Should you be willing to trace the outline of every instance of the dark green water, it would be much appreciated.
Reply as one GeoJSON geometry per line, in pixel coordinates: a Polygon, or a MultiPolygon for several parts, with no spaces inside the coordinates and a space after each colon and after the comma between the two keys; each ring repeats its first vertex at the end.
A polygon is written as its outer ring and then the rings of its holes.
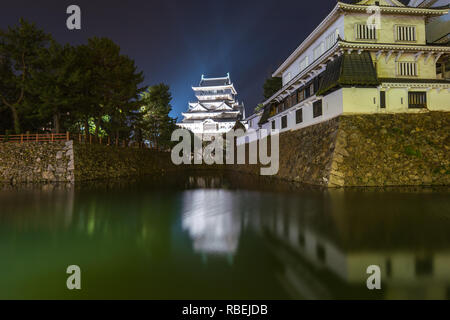
{"type": "Polygon", "coordinates": [[[297,188],[243,175],[234,174],[230,176],[178,176],[155,180],[102,182],[75,186],[3,187],[0,192],[0,298],[80,299],[91,298],[178,299],[343,299],[349,298],[404,299],[450,299],[450,193],[448,188],[423,189],[411,188],[381,190],[377,189],[325,190],[314,188],[297,188]],[[81,269],[81,290],[69,291],[66,287],[66,267],[77,264],[81,269]],[[368,265],[378,265],[381,269],[381,290],[368,290],[366,285],[368,265]]]}

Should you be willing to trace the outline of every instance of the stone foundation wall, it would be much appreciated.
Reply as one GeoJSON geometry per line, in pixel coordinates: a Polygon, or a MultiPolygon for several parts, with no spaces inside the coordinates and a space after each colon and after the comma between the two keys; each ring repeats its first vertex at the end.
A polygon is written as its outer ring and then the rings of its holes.
{"type": "MultiPolygon", "coordinates": [[[[280,168],[276,178],[310,184],[333,187],[346,186],[384,186],[407,185],[450,185],[450,112],[430,112],[429,113],[411,114],[342,115],[326,122],[301,129],[280,133],[280,168]]],[[[240,165],[232,169],[259,175],[259,165],[240,165]]]]}
{"type": "Polygon", "coordinates": [[[166,152],[158,152],[148,149],[126,148],[112,146],[75,144],[74,146],[75,160],[75,181],[81,181],[111,178],[139,176],[153,174],[159,174],[179,168],[173,165],[170,158],[170,153],[166,152]]]}
{"type": "Polygon", "coordinates": [[[356,186],[427,185],[450,185],[450,112],[430,112],[423,114],[386,114],[355,116],[341,116],[329,179],[329,186],[356,186]]]}
{"type": "Polygon", "coordinates": [[[0,143],[0,182],[13,184],[22,183],[47,182],[70,182],[123,177],[140,176],[150,174],[157,174],[180,168],[171,164],[170,153],[157,152],[146,149],[126,148],[93,144],[89,145],[79,144],[70,141],[66,142],[41,143],[29,142],[21,144],[17,143],[0,143]]]}
{"type": "Polygon", "coordinates": [[[40,143],[31,142],[20,143],[0,143],[0,181],[14,184],[28,182],[74,182],[74,162],[73,141],[66,142],[40,143]]]}
{"type": "MultiPolygon", "coordinates": [[[[278,174],[272,177],[307,184],[333,187],[348,186],[444,185],[450,185],[450,112],[430,112],[414,114],[343,115],[325,122],[298,130],[285,132],[280,135],[280,161],[278,174]]],[[[13,143],[0,143],[0,182],[14,183],[29,182],[70,182],[132,176],[157,175],[176,170],[192,170],[197,171],[205,169],[218,171],[227,170],[240,171],[260,176],[259,165],[209,165],[176,166],[171,163],[170,154],[144,149],[124,148],[112,146],[75,144],[70,142],[39,143],[29,142],[21,144],[13,143]]]]}

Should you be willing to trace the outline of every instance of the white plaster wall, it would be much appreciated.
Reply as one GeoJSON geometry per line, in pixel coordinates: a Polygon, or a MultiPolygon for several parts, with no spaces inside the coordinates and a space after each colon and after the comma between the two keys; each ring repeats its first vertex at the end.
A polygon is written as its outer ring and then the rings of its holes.
{"type": "Polygon", "coordinates": [[[258,129],[259,127],[259,122],[261,117],[260,115],[256,115],[256,116],[248,120],[248,128],[258,129]]]}
{"type": "Polygon", "coordinates": [[[194,133],[205,133],[209,134],[220,133],[225,133],[232,129],[235,123],[236,122],[226,122],[218,123],[218,131],[212,132],[213,131],[204,132],[203,129],[203,120],[202,122],[188,123],[178,123],[177,125],[182,128],[188,129],[194,133]]]}
{"type": "Polygon", "coordinates": [[[289,65],[283,73],[282,80],[283,78],[283,86],[286,84],[287,78],[286,76],[289,72],[292,80],[300,71],[300,64],[303,59],[307,56],[309,57],[309,65],[314,61],[313,51],[320,43],[325,41],[326,37],[332,33],[338,31],[341,38],[344,38],[344,16],[340,16],[337,20],[318,37],[291,65],[289,65]]]}
{"type": "Polygon", "coordinates": [[[377,88],[343,88],[343,112],[348,114],[359,113],[383,113],[402,112],[415,113],[426,112],[427,110],[436,111],[450,111],[450,93],[448,89],[444,89],[440,90],[432,89],[428,91],[424,88],[411,88],[410,91],[416,91],[427,92],[427,109],[412,109],[408,108],[408,91],[406,87],[404,88],[392,88],[385,90],[386,94],[386,108],[380,108],[380,95],[377,88]]]}
{"type": "MultiPolygon", "coordinates": [[[[395,35],[395,25],[412,25],[416,26],[416,37],[417,41],[413,44],[425,44],[425,22],[424,17],[407,15],[389,14],[384,13],[380,15],[381,29],[377,30],[377,40],[370,42],[387,43],[412,43],[410,42],[397,42],[395,35]]],[[[355,24],[365,24],[370,15],[366,13],[354,13],[345,15],[345,36],[348,41],[356,41],[367,42],[367,40],[357,40],[355,32],[355,24]]]]}
{"type": "Polygon", "coordinates": [[[343,88],[343,113],[374,113],[379,111],[379,99],[380,95],[377,88],[343,88]]]}
{"type": "MultiPolygon", "coordinates": [[[[322,115],[313,119],[313,101],[314,97],[309,98],[287,110],[268,119],[268,122],[262,125],[262,129],[270,131],[272,128],[272,121],[275,120],[275,128],[281,132],[300,129],[312,125],[329,120],[341,114],[351,114],[390,113],[400,112],[417,113],[431,111],[450,111],[450,93],[448,89],[443,89],[439,91],[435,89],[429,90],[427,94],[427,109],[408,109],[408,91],[404,88],[393,88],[386,90],[386,108],[380,108],[380,94],[378,88],[342,88],[327,95],[322,98],[322,115]],[[303,122],[296,124],[296,110],[303,108],[303,122]],[[281,129],[281,117],[287,114],[287,128],[281,129]]],[[[238,140],[238,144],[248,142],[243,138],[238,140]]],[[[413,91],[426,91],[426,89],[413,89],[413,91]]],[[[259,132],[258,137],[262,136],[259,132]]]]}
{"type": "Polygon", "coordinates": [[[433,111],[446,111],[450,112],[450,89],[443,89],[439,91],[435,89],[433,89],[428,92],[427,100],[428,108],[429,109],[433,111]]]}

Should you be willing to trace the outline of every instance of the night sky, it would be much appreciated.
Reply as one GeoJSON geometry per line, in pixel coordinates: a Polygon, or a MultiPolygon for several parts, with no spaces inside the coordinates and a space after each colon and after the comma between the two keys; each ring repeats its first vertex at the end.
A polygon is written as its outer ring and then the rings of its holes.
{"type": "Polygon", "coordinates": [[[197,85],[202,73],[209,77],[225,76],[228,71],[238,92],[238,100],[244,101],[248,116],[257,104],[263,100],[263,82],[320,22],[336,4],[335,0],[296,1],[280,0],[239,1],[231,0],[188,1],[118,0],[79,0],[75,1],[55,0],[2,0],[0,12],[0,28],[4,29],[9,25],[17,24],[20,17],[36,22],[37,26],[52,34],[59,43],[83,44],[91,36],[108,37],[121,46],[123,52],[135,60],[139,70],[145,73],[145,86],[164,82],[170,86],[173,98],[172,104],[173,108],[172,116],[181,118],[180,113],[186,110],[189,101],[196,101],[191,87],[197,85]],[[66,27],[66,8],[72,4],[80,5],[82,14],[82,30],[69,31],[66,27]]]}

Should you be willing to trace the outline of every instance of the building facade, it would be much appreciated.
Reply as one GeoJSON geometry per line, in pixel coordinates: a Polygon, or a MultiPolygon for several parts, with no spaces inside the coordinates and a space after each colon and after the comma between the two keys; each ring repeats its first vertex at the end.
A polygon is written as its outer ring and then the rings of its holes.
{"type": "Polygon", "coordinates": [[[346,1],[338,2],[332,11],[281,65],[271,76],[282,78],[282,88],[263,103],[264,111],[257,125],[250,125],[251,130],[265,129],[294,130],[328,120],[342,114],[450,111],[450,82],[448,70],[444,69],[448,65],[450,50],[448,43],[429,43],[426,39],[426,25],[439,17],[449,14],[448,6],[429,7],[425,5],[417,7],[409,6],[397,0],[363,1],[346,1]]]}
{"type": "Polygon", "coordinates": [[[245,110],[243,104],[236,101],[237,92],[230,78],[228,73],[226,77],[214,78],[207,78],[202,75],[200,83],[197,87],[192,87],[198,101],[189,103],[188,112],[182,113],[184,119],[176,125],[191,131],[195,134],[220,134],[225,133],[232,129],[238,120],[242,120],[245,116],[245,110]]]}

